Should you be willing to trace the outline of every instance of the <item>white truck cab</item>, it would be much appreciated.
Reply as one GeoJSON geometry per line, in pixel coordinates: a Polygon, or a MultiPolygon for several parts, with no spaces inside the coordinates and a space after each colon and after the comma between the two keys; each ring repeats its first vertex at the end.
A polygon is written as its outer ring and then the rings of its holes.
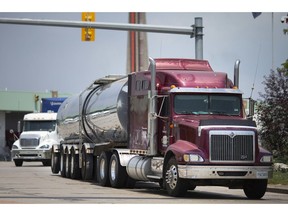
{"type": "Polygon", "coordinates": [[[44,166],[51,166],[51,149],[53,144],[60,143],[57,133],[57,128],[56,119],[57,113],[51,113],[32,113],[24,115],[23,124],[23,130],[18,140],[14,142],[11,152],[12,158],[16,166],[22,166],[23,161],[41,161],[44,166]]]}

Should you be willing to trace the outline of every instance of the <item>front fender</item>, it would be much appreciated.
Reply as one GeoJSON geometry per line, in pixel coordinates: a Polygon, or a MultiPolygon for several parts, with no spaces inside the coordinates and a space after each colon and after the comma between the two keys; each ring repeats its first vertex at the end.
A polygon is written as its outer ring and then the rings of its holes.
{"type": "Polygon", "coordinates": [[[204,154],[202,150],[198,148],[198,146],[190,142],[183,140],[178,140],[173,144],[168,146],[165,156],[166,159],[166,156],[170,156],[172,154],[174,155],[176,160],[179,162],[184,162],[183,157],[184,154],[190,154],[192,153],[197,154],[204,158],[204,154]]]}
{"type": "Polygon", "coordinates": [[[259,154],[257,154],[256,159],[256,164],[259,164],[264,165],[262,164],[268,165],[272,165],[272,162],[273,154],[264,148],[260,146],[259,147],[259,154]],[[261,162],[261,158],[265,156],[267,156],[271,157],[271,161],[263,162],[261,162]]]}
{"type": "Polygon", "coordinates": [[[16,147],[20,148],[20,140],[19,139],[17,140],[13,143],[12,147],[13,149],[13,145],[18,146],[16,147]]]}

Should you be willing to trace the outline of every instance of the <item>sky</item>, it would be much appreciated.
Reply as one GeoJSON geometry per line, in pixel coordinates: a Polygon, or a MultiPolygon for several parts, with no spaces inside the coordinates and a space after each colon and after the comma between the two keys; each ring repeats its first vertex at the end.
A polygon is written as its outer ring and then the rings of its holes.
{"type": "MultiPolygon", "coordinates": [[[[0,24],[0,91],[14,91],[43,92],[56,91],[67,94],[76,94],[82,91],[96,79],[112,74],[126,74],[128,32],[124,31],[105,30],[97,29],[95,42],[81,42],[81,28],[72,28],[0,24]]],[[[259,92],[264,92],[264,76],[268,76],[271,69],[276,70],[288,57],[288,35],[284,35],[283,29],[288,28],[288,24],[281,23],[281,17],[286,16],[288,12],[263,12],[258,18],[253,18],[251,11],[195,12],[179,11],[176,8],[176,12],[170,11],[146,11],[146,22],[150,25],[189,27],[194,24],[195,17],[202,17],[204,29],[203,46],[203,58],[209,62],[214,71],[225,72],[232,81],[234,77],[234,64],[236,60],[240,59],[240,81],[239,86],[243,93],[244,98],[260,99],[259,92]]],[[[148,56],[155,58],[195,58],[195,39],[185,35],[179,35],[152,33],[147,33],[148,47],[148,56]]],[[[81,12],[36,12],[18,11],[14,12],[11,10],[0,12],[0,18],[21,18],[81,21],[81,12]]],[[[128,11],[100,11],[94,10],[96,14],[96,22],[128,23],[128,11]]]]}

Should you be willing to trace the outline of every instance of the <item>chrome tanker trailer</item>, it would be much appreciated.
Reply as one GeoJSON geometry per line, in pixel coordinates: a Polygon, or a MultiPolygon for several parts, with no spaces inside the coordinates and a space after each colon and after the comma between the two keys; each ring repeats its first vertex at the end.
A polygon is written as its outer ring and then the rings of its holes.
{"type": "Polygon", "coordinates": [[[78,95],[73,96],[67,99],[58,110],[57,118],[58,132],[63,139],[60,145],[53,145],[52,165],[51,168],[54,174],[60,171],[62,176],[77,178],[81,177],[85,180],[92,179],[93,175],[93,163],[94,155],[103,148],[122,147],[127,147],[127,136],[128,106],[127,102],[128,96],[127,77],[115,76],[114,75],[99,79],[92,83],[85,91],[78,95]],[[79,165],[79,158],[81,163],[79,165]]]}
{"type": "Polygon", "coordinates": [[[259,199],[265,195],[267,184],[267,179],[272,176],[272,154],[258,144],[258,136],[255,122],[246,118],[243,108],[242,94],[238,88],[239,61],[235,63],[234,76],[234,83],[228,78],[226,73],[213,71],[208,61],[189,59],[150,59],[150,65],[148,70],[129,74],[128,76],[110,76],[97,80],[80,94],[66,99],[59,109],[57,116],[58,132],[62,139],[61,143],[53,146],[52,151],[51,168],[53,173],[60,172],[62,176],[75,179],[92,180],[103,186],[111,186],[117,188],[131,186],[137,181],[151,181],[156,182],[172,196],[181,196],[188,190],[194,190],[198,185],[205,186],[214,185],[242,189],[248,198],[259,199]]]}

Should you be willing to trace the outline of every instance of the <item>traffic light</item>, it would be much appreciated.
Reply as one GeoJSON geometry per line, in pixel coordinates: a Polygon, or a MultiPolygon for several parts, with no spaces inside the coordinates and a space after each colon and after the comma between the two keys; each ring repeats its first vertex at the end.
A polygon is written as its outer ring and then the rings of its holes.
{"type": "MultiPolygon", "coordinates": [[[[81,35],[82,41],[95,41],[95,29],[93,29],[88,27],[86,28],[82,28],[82,32],[81,35]]],[[[95,13],[93,12],[83,12],[82,15],[82,21],[89,22],[95,22],[95,13]]]]}

